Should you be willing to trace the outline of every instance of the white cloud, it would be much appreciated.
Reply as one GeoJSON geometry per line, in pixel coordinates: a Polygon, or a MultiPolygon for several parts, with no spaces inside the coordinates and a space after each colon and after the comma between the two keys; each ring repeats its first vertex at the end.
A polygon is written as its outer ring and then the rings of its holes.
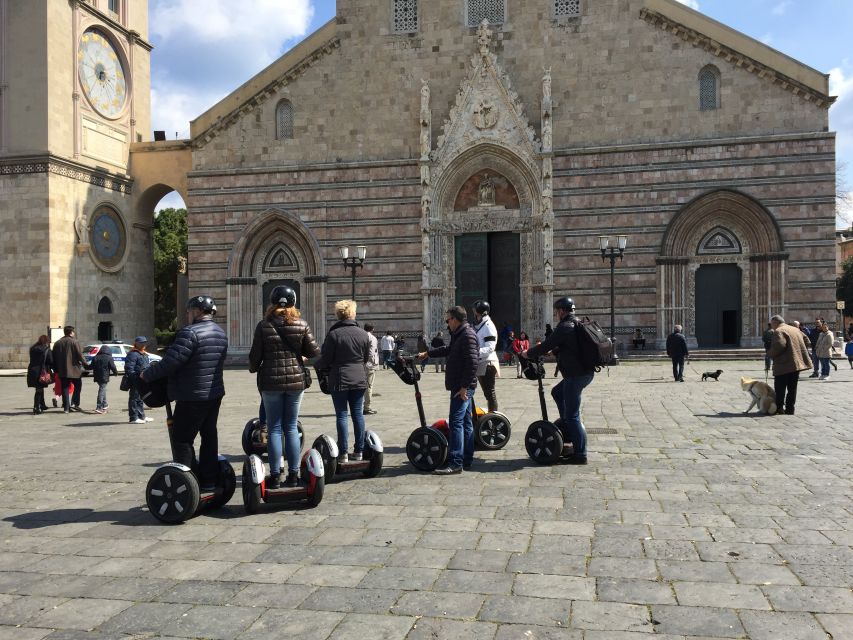
{"type": "Polygon", "coordinates": [[[695,10],[699,10],[699,5],[698,0],[676,0],[679,2],[695,10]]]}
{"type": "Polygon", "coordinates": [[[774,15],[780,16],[784,15],[792,4],[792,0],[783,0],[783,1],[774,6],[771,10],[771,13],[774,15]]]}
{"type": "Polygon", "coordinates": [[[152,0],[150,7],[151,38],[155,46],[152,56],[152,128],[166,131],[169,139],[177,132],[181,138],[189,135],[189,121],[197,117],[284,53],[289,46],[305,36],[314,13],[313,0],[159,0],[152,0]]]}
{"type": "MultiPolygon", "coordinates": [[[[839,177],[847,190],[851,188],[851,176],[853,176],[853,123],[853,68],[846,59],[842,65],[830,70],[830,94],[837,96],[837,100],[830,110],[830,129],[836,131],[836,153],[839,166],[842,170],[839,177]]],[[[840,219],[846,219],[846,227],[853,218],[853,197],[845,203],[840,203],[838,213],[840,219]]]]}

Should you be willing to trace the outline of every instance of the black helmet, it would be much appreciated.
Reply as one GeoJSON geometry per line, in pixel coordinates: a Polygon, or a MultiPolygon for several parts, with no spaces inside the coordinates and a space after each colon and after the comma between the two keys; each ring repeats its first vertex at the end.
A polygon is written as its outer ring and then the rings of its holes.
{"type": "Polygon", "coordinates": [[[475,313],[481,316],[488,315],[490,312],[490,306],[488,302],[484,300],[478,300],[474,302],[473,307],[475,313]]]}
{"type": "Polygon", "coordinates": [[[187,310],[194,309],[192,308],[200,309],[204,314],[216,315],[217,308],[214,300],[212,297],[205,295],[200,295],[189,299],[186,306],[187,310]]]}
{"type": "Polygon", "coordinates": [[[270,294],[269,300],[270,304],[275,305],[281,308],[291,308],[296,306],[296,292],[290,287],[283,285],[279,285],[274,288],[270,294]]]}
{"type": "Polygon", "coordinates": [[[568,297],[563,297],[554,301],[553,305],[554,309],[561,309],[569,311],[575,311],[575,304],[572,298],[568,297]]]}

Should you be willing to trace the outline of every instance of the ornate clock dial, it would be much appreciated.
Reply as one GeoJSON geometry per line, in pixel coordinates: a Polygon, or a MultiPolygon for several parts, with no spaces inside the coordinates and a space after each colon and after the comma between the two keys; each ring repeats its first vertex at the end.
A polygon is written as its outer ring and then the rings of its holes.
{"type": "Polygon", "coordinates": [[[120,57],[111,43],[99,30],[89,29],[81,37],[78,47],[78,74],[82,89],[93,108],[105,117],[116,118],[123,110],[127,96],[127,87],[124,70],[120,57]]]}
{"type": "Polygon", "coordinates": [[[90,243],[96,257],[96,261],[104,268],[110,269],[119,265],[123,259],[126,248],[126,233],[123,221],[119,215],[110,208],[102,207],[96,211],[92,219],[90,243]]]}

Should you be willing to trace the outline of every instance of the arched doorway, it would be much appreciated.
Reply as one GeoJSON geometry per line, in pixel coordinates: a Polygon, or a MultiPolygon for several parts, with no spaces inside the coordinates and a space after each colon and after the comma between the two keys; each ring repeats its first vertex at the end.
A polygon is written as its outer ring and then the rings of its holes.
{"type": "Polygon", "coordinates": [[[246,353],[250,349],[255,327],[267,303],[270,292],[278,284],[287,284],[297,292],[297,307],[318,336],[325,332],[324,314],[326,277],[318,243],[311,232],[296,215],[276,208],[263,213],[245,227],[229,258],[227,285],[226,325],[229,338],[229,353],[246,353]]]}
{"type": "Polygon", "coordinates": [[[113,324],[110,317],[113,312],[113,305],[111,300],[108,296],[104,295],[99,302],[97,311],[99,318],[97,333],[97,339],[104,342],[114,340],[114,335],[113,324]]]}
{"type": "Polygon", "coordinates": [[[720,190],[703,195],[688,204],[672,218],[666,230],[657,264],[658,307],[657,340],[660,347],[675,324],[682,324],[690,347],[760,346],[762,333],[770,316],[785,311],[785,267],[788,259],[776,221],[766,208],[748,195],[730,190],[720,190]]]}

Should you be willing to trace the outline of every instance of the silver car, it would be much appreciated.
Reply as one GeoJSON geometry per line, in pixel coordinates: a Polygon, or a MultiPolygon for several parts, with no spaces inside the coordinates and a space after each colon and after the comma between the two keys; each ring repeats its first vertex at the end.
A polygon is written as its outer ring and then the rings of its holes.
{"type": "MultiPolygon", "coordinates": [[[[133,349],[133,346],[128,344],[110,342],[112,343],[102,343],[87,345],[83,350],[83,356],[87,366],[91,366],[92,360],[102,347],[107,347],[111,352],[117,370],[121,375],[124,371],[126,355],[133,349]]],[[[158,355],[149,353],[148,355],[151,363],[157,362],[163,359],[158,355]]],[[[88,375],[90,371],[84,371],[83,375],[88,375]]]]}

